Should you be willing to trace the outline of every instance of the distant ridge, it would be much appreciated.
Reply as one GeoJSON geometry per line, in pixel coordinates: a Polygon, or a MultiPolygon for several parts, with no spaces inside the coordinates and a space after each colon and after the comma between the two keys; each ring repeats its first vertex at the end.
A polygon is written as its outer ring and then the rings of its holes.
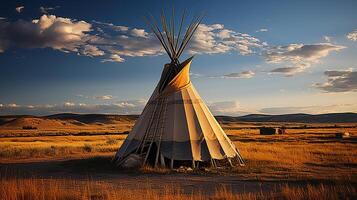
{"type": "Polygon", "coordinates": [[[76,120],[80,122],[88,124],[91,123],[110,123],[114,121],[130,121],[138,119],[138,115],[122,115],[102,114],[84,114],[64,113],[59,113],[61,114],[57,114],[41,117],[44,118],[50,119],[69,120],[76,120]]]}
{"type": "MultiPolygon", "coordinates": [[[[253,114],[242,116],[237,117],[227,116],[215,116],[219,122],[285,122],[308,123],[357,123],[357,113],[334,113],[313,115],[309,114],[298,113],[296,114],[273,115],[257,114],[253,114]]],[[[138,117],[138,115],[125,115],[103,114],[85,114],[63,113],[45,116],[18,115],[10,115],[0,116],[0,126],[13,122],[21,118],[34,118],[46,120],[74,120],[86,124],[91,124],[98,123],[109,124],[119,122],[130,122],[135,121],[138,117]]]]}
{"type": "Polygon", "coordinates": [[[309,123],[357,123],[357,113],[336,113],[320,114],[314,115],[308,114],[298,113],[296,114],[273,115],[256,114],[252,114],[238,117],[220,116],[216,116],[216,118],[220,121],[232,121],[253,122],[286,122],[309,123]]]}

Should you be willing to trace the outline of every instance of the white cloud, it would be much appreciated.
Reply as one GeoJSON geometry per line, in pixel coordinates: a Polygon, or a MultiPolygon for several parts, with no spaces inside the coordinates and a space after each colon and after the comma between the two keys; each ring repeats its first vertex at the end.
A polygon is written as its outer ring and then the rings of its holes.
{"type": "MultiPolygon", "coordinates": [[[[35,19],[31,21],[20,20],[13,22],[8,22],[4,20],[0,20],[0,52],[3,52],[9,48],[13,47],[28,48],[50,48],[68,53],[73,52],[77,54],[92,57],[109,55],[101,61],[104,62],[124,62],[126,57],[156,56],[164,54],[164,51],[154,34],[146,32],[146,30],[135,27],[129,27],[96,21],[88,22],[44,14],[39,19],[35,19]]],[[[209,54],[230,52],[235,51],[242,55],[246,55],[251,54],[268,44],[261,42],[256,38],[247,34],[224,28],[223,24],[213,24],[211,25],[201,24],[198,29],[187,49],[189,53],[209,54]]],[[[49,7],[40,7],[41,11],[45,13],[55,8],[49,7]]]]}
{"type": "Polygon", "coordinates": [[[190,74],[190,78],[196,78],[205,77],[205,75],[197,73],[190,72],[189,76],[190,74]]]}
{"type": "Polygon", "coordinates": [[[115,25],[111,23],[100,22],[95,20],[93,20],[93,23],[104,26],[104,27],[109,28],[113,30],[118,31],[125,32],[129,30],[129,27],[125,26],[121,26],[115,25]]]}
{"type": "Polygon", "coordinates": [[[14,103],[10,103],[12,104],[8,104],[7,106],[13,108],[18,107],[18,105],[14,103]]]}
{"type": "MultiPolygon", "coordinates": [[[[14,115],[18,114],[41,115],[47,115],[61,113],[74,113],[91,114],[95,113],[112,114],[140,114],[147,102],[146,100],[141,99],[137,100],[119,101],[114,103],[104,104],[89,104],[83,103],[65,102],[61,104],[29,105],[20,105],[15,103],[7,104],[0,104],[0,115],[14,115]]],[[[258,110],[252,109],[245,106],[241,106],[238,101],[223,101],[221,102],[212,102],[207,104],[214,115],[220,115],[239,116],[253,113],[272,114],[306,113],[315,114],[345,112],[357,112],[357,104],[339,104],[321,105],[303,106],[281,107],[269,107],[258,110]]]]}
{"type": "Polygon", "coordinates": [[[323,39],[327,42],[331,42],[332,37],[328,36],[323,36],[323,39]]]}
{"type": "Polygon", "coordinates": [[[132,108],[136,107],[136,105],[132,103],[126,102],[119,102],[115,104],[113,104],[119,107],[123,108],[127,107],[132,108]]]}
{"type": "Polygon", "coordinates": [[[95,99],[105,100],[109,100],[113,99],[113,96],[111,95],[105,95],[101,96],[95,96],[95,99]]]}
{"type": "Polygon", "coordinates": [[[278,107],[274,107],[264,108],[259,111],[260,113],[267,114],[279,115],[280,114],[292,114],[297,113],[316,114],[332,113],[347,112],[357,112],[357,104],[333,104],[329,105],[320,105],[306,106],[278,107]]]}
{"type": "Polygon", "coordinates": [[[23,11],[24,7],[25,6],[19,6],[14,9],[19,13],[21,13],[23,11]]]}
{"type": "Polygon", "coordinates": [[[212,102],[207,104],[211,112],[215,115],[223,115],[236,116],[248,114],[252,113],[256,113],[256,111],[255,110],[251,110],[248,108],[242,107],[238,101],[224,101],[220,102],[212,102]]]}
{"type": "Polygon", "coordinates": [[[223,53],[231,51],[236,51],[242,55],[247,55],[253,53],[255,48],[260,48],[265,45],[259,41],[260,40],[247,34],[238,32],[224,28],[223,24],[213,24],[211,25],[201,24],[197,29],[196,33],[193,35],[192,40],[189,46],[188,52],[192,54],[208,54],[223,53]]]}
{"type": "Polygon", "coordinates": [[[117,54],[113,54],[108,58],[110,59],[103,59],[102,62],[124,62],[125,60],[118,55],[117,54]]]}
{"type": "Polygon", "coordinates": [[[84,46],[80,51],[81,53],[80,54],[88,56],[101,56],[105,55],[105,52],[101,50],[97,47],[92,45],[84,45],[84,46]]]}
{"type": "Polygon", "coordinates": [[[78,52],[88,38],[87,32],[91,30],[91,26],[89,23],[82,21],[75,21],[68,18],[57,17],[53,15],[44,15],[39,19],[34,20],[30,22],[21,20],[12,23],[6,22],[0,23],[0,29],[2,30],[0,34],[0,43],[3,44],[1,49],[4,50],[10,46],[29,48],[44,48],[48,47],[54,49],[66,52],[78,52]]]}
{"type": "Polygon", "coordinates": [[[109,53],[110,57],[104,60],[110,62],[124,62],[123,56],[129,56],[131,57],[161,55],[163,51],[159,43],[153,34],[147,33],[144,29],[132,28],[94,21],[94,25],[102,27],[95,27],[88,22],[59,17],[44,14],[38,19],[30,21],[19,20],[15,22],[0,21],[0,53],[11,47],[32,48],[47,48],[47,47],[65,52],[74,52],[80,55],[91,56],[104,56],[109,53]],[[96,33],[95,30],[101,30],[96,33]]]}
{"type": "Polygon", "coordinates": [[[274,73],[282,73],[289,76],[299,72],[301,72],[308,68],[313,64],[320,62],[320,59],[327,56],[330,52],[334,51],[338,51],[347,47],[343,46],[329,43],[319,43],[317,44],[290,44],[286,46],[277,46],[268,48],[264,53],[265,60],[269,63],[276,64],[282,64],[286,66],[277,67],[269,72],[274,73]],[[287,67],[286,65],[291,65],[287,67]]]}
{"type": "Polygon", "coordinates": [[[135,37],[126,35],[122,35],[105,39],[108,44],[110,44],[110,46],[108,46],[108,50],[113,54],[115,54],[121,56],[136,57],[161,55],[163,52],[163,50],[160,44],[157,40],[153,35],[154,34],[151,34],[146,37],[148,38],[139,37],[135,37]]]}
{"type": "Polygon", "coordinates": [[[238,113],[240,110],[240,105],[238,101],[226,101],[222,102],[218,102],[210,103],[208,105],[212,113],[213,113],[216,115],[225,115],[230,114],[234,115],[238,113]]]}
{"type": "Polygon", "coordinates": [[[256,31],[257,32],[267,32],[269,30],[266,28],[262,28],[256,31]]]}
{"type": "MultiPolygon", "coordinates": [[[[136,100],[129,100],[117,101],[112,103],[98,104],[76,103],[71,101],[65,102],[61,104],[29,105],[7,104],[3,104],[3,106],[0,106],[0,115],[13,115],[18,114],[41,115],[47,115],[61,113],[76,113],[89,114],[93,113],[114,114],[140,114],[145,106],[148,100],[142,99],[138,99],[136,100]]],[[[239,101],[225,101],[223,102],[214,102],[208,103],[208,106],[214,115],[228,115],[235,116],[242,115],[250,113],[256,113],[256,110],[250,110],[247,108],[240,106],[239,101]]]]}
{"type": "Polygon", "coordinates": [[[195,78],[200,78],[204,77],[209,78],[217,78],[234,79],[247,79],[251,78],[255,76],[255,72],[251,70],[245,70],[247,71],[235,72],[222,75],[218,75],[212,76],[201,74],[194,73],[190,73],[190,77],[195,78]]]}
{"type": "Polygon", "coordinates": [[[75,103],[71,102],[66,102],[62,105],[70,107],[72,106],[75,106],[75,103]]]}
{"type": "Polygon", "coordinates": [[[327,75],[327,81],[324,83],[317,83],[313,85],[313,86],[326,92],[356,92],[357,90],[357,72],[352,69],[347,69],[349,70],[343,70],[339,71],[333,70],[335,71],[325,71],[324,73],[326,77],[327,75]]]}
{"type": "Polygon", "coordinates": [[[290,61],[294,62],[307,61],[314,62],[319,59],[326,56],[332,51],[337,51],[342,49],[345,48],[344,46],[336,45],[329,43],[322,43],[318,44],[290,44],[286,46],[278,46],[270,48],[266,53],[266,58],[268,62],[275,63],[279,63],[283,61],[290,61]]]}
{"type": "Polygon", "coordinates": [[[19,114],[42,115],[47,115],[59,113],[78,113],[89,114],[93,113],[114,114],[140,114],[146,103],[146,100],[140,100],[119,101],[115,103],[107,104],[88,104],[84,103],[64,102],[63,104],[41,105],[27,105],[7,104],[0,106],[0,115],[7,115],[11,114],[12,115],[19,114]]]}
{"type": "Polygon", "coordinates": [[[352,41],[357,41],[357,30],[355,30],[347,34],[346,38],[347,36],[347,40],[348,39],[352,41]]]}
{"type": "Polygon", "coordinates": [[[74,96],[81,98],[83,98],[88,99],[89,97],[82,94],[77,94],[74,96]]]}
{"type": "Polygon", "coordinates": [[[245,79],[249,78],[252,78],[255,74],[256,73],[250,70],[246,71],[244,71],[236,73],[231,73],[223,75],[223,78],[234,78],[232,79],[247,78],[245,79]]]}
{"type": "Polygon", "coordinates": [[[275,68],[269,72],[272,73],[281,73],[287,75],[285,76],[290,76],[303,71],[305,68],[306,67],[298,66],[296,67],[281,67],[275,68]]]}
{"type": "Polygon", "coordinates": [[[135,37],[140,37],[147,38],[148,34],[144,29],[139,29],[135,28],[131,30],[131,35],[135,37]]]}
{"type": "Polygon", "coordinates": [[[127,27],[128,26],[120,26],[109,23],[101,22],[97,21],[93,21],[93,24],[97,25],[96,29],[98,33],[95,38],[90,41],[92,45],[96,45],[102,50],[111,55],[109,58],[102,60],[102,62],[123,62],[125,56],[130,57],[153,56],[160,55],[163,53],[163,49],[155,36],[151,33],[147,33],[144,29],[127,27]]]}

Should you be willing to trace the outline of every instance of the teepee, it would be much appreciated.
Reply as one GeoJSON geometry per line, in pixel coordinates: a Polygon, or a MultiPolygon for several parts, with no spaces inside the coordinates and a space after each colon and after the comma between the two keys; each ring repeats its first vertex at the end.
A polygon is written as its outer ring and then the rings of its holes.
{"type": "Polygon", "coordinates": [[[161,31],[158,24],[152,16],[151,21],[147,20],[149,25],[170,58],[171,62],[164,65],[160,80],[145,107],[142,113],[124,142],[116,154],[114,160],[117,165],[126,165],[134,160],[140,165],[144,165],[148,164],[156,167],[159,166],[172,168],[183,165],[188,165],[193,167],[209,165],[215,167],[224,164],[230,165],[243,164],[243,161],[238,150],[222,129],[201,98],[190,80],[189,71],[193,56],[181,63],[179,62],[179,58],[202,20],[202,16],[194,18],[189,25],[183,36],[181,36],[181,30],[184,22],[185,14],[181,17],[178,34],[176,36],[173,15],[168,24],[164,13],[160,17],[162,29],[161,31]]]}

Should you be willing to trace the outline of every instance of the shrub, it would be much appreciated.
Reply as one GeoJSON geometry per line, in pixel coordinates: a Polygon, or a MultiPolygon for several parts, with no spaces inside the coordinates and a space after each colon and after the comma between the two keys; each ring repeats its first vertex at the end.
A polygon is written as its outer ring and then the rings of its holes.
{"type": "Polygon", "coordinates": [[[88,144],[85,144],[83,148],[83,150],[87,152],[91,152],[93,148],[92,145],[88,144]]]}
{"type": "Polygon", "coordinates": [[[113,138],[109,138],[106,140],[106,144],[111,145],[117,144],[117,140],[113,138]]]}
{"type": "Polygon", "coordinates": [[[22,129],[28,130],[32,130],[37,129],[37,127],[31,126],[23,126],[22,129]]]}

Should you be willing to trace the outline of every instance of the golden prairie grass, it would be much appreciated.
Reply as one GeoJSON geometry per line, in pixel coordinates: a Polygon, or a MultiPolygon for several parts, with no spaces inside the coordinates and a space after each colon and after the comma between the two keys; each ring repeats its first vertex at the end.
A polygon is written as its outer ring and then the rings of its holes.
{"type": "MultiPolygon", "coordinates": [[[[298,131],[288,129],[288,134],[284,135],[261,136],[256,132],[252,132],[241,130],[229,130],[230,137],[239,149],[246,163],[246,167],[238,167],[231,172],[238,175],[243,179],[248,180],[328,180],[357,181],[357,164],[356,129],[348,129],[353,135],[347,139],[336,139],[334,136],[334,130],[316,129],[315,133],[306,132],[306,130],[302,129],[298,131]]],[[[112,135],[104,136],[100,136],[55,136],[0,138],[0,162],[10,162],[14,161],[18,162],[24,159],[32,159],[37,158],[45,160],[60,157],[73,157],[78,155],[82,157],[87,157],[104,155],[114,155],[118,148],[127,135],[112,135]]],[[[169,173],[166,171],[159,171],[148,168],[143,170],[143,172],[150,172],[169,173]]]]}
{"type": "Polygon", "coordinates": [[[125,200],[138,199],[165,199],[170,200],[179,199],[188,199],[189,195],[186,194],[179,188],[171,186],[166,186],[159,191],[154,189],[149,185],[142,189],[128,189],[123,185],[116,185],[101,181],[87,180],[82,181],[66,179],[59,180],[45,179],[35,179],[31,178],[29,179],[15,179],[9,180],[3,179],[1,180],[0,191],[3,200],[23,200],[27,199],[36,200],[69,199],[74,200],[82,200],[99,199],[103,200],[110,199],[117,200],[121,199],[125,200]]]}
{"type": "MultiPolygon", "coordinates": [[[[75,200],[98,199],[161,199],[165,200],[198,199],[244,199],[248,200],[257,199],[356,199],[357,165],[356,129],[322,129],[308,130],[300,129],[288,130],[288,134],[284,135],[260,136],[256,129],[246,129],[236,130],[232,129],[227,131],[230,137],[239,149],[246,163],[246,167],[239,167],[229,171],[229,175],[234,175],[240,180],[263,181],[267,180],[276,181],[313,181],[318,182],[322,181],[326,184],[308,184],[294,185],[281,184],[269,192],[258,191],[254,193],[250,192],[236,193],[230,187],[218,186],[211,191],[194,191],[188,192],[178,186],[172,185],[166,185],[161,188],[151,185],[138,188],[128,188],[124,185],[115,184],[108,181],[64,179],[20,178],[13,177],[9,178],[0,176],[0,199],[13,200],[32,199],[36,200],[53,199],[71,199],[75,200]],[[334,137],[335,132],[343,132],[344,130],[353,134],[349,139],[338,139],[334,137]],[[334,183],[328,185],[329,181],[334,183]]],[[[6,163],[16,161],[21,162],[22,159],[39,159],[45,160],[66,156],[70,158],[78,155],[90,157],[96,155],[113,155],[127,135],[93,135],[91,136],[58,136],[24,137],[0,138],[0,162],[6,163]]],[[[91,166],[95,166],[94,171],[108,172],[106,168],[100,168],[99,165],[111,165],[104,158],[98,161],[94,160],[91,166]]],[[[172,171],[165,169],[153,169],[149,167],[141,168],[141,173],[166,174],[172,171]]],[[[74,166],[66,165],[67,169],[74,166]]],[[[81,165],[87,165],[90,160],[81,165]]],[[[79,165],[78,162],[72,165],[79,165]]]]}
{"type": "Polygon", "coordinates": [[[121,123],[105,124],[89,124],[75,125],[71,124],[61,125],[52,125],[40,127],[36,125],[29,126],[36,129],[24,129],[24,126],[20,125],[19,127],[12,127],[0,126],[0,137],[25,137],[48,136],[62,136],[79,135],[77,136],[84,135],[108,135],[112,134],[125,133],[131,130],[132,126],[133,126],[133,122],[119,122],[121,123]]]}
{"type": "Polygon", "coordinates": [[[304,199],[308,200],[323,199],[353,199],[357,194],[356,188],[351,185],[322,185],[324,184],[315,185],[297,186],[281,185],[271,191],[266,192],[260,191],[254,193],[250,192],[234,193],[228,186],[217,186],[213,191],[207,192],[198,190],[184,191],[184,189],[174,185],[167,185],[162,188],[156,188],[149,184],[145,187],[132,189],[125,187],[125,185],[117,185],[107,182],[91,180],[50,179],[18,178],[10,179],[0,178],[0,191],[2,200],[51,200],[55,199],[86,200],[92,200],[96,199],[105,200],[121,200],[148,199],[179,200],[188,199],[203,200],[207,199],[218,200],[224,199],[229,200],[237,200],[242,199],[246,200],[265,199],[304,199]]]}
{"type": "Polygon", "coordinates": [[[265,136],[259,135],[259,131],[255,129],[229,130],[227,131],[231,138],[239,149],[243,157],[246,161],[246,167],[236,169],[236,173],[242,174],[242,178],[252,179],[254,176],[258,180],[328,180],[357,181],[357,142],[357,128],[318,128],[316,129],[287,129],[287,134],[283,135],[275,135],[265,136]],[[351,138],[339,139],[335,138],[335,133],[346,131],[351,134],[351,138]]]}
{"type": "Polygon", "coordinates": [[[305,187],[289,187],[288,185],[284,185],[281,189],[281,196],[285,199],[289,200],[300,199],[310,200],[323,199],[353,199],[357,197],[357,192],[356,188],[352,185],[344,185],[326,186],[322,184],[314,186],[312,185],[308,185],[305,187]]]}
{"type": "Polygon", "coordinates": [[[352,164],[350,165],[357,164],[357,151],[355,144],[325,143],[321,144],[297,143],[290,143],[280,142],[279,144],[273,143],[252,143],[254,142],[246,143],[238,142],[236,143],[239,148],[241,153],[245,159],[253,161],[266,161],[275,162],[276,164],[287,165],[296,167],[300,167],[308,163],[322,164],[326,165],[333,164],[346,164],[344,165],[352,164]]]}
{"type": "Polygon", "coordinates": [[[267,136],[272,138],[272,142],[260,141],[256,138],[248,142],[235,142],[246,162],[246,167],[238,168],[235,171],[250,180],[254,176],[259,180],[328,180],[357,181],[357,152],[356,143],[343,142],[337,141],[325,142],[327,141],[319,142],[315,139],[307,140],[294,140],[290,141],[279,140],[274,142],[274,137],[286,137],[284,136],[267,136]]]}
{"type": "Polygon", "coordinates": [[[0,161],[3,159],[9,159],[14,160],[24,158],[39,158],[68,156],[77,154],[82,155],[97,153],[115,152],[123,141],[124,135],[112,135],[110,136],[55,136],[33,137],[4,138],[0,138],[0,161]]]}

